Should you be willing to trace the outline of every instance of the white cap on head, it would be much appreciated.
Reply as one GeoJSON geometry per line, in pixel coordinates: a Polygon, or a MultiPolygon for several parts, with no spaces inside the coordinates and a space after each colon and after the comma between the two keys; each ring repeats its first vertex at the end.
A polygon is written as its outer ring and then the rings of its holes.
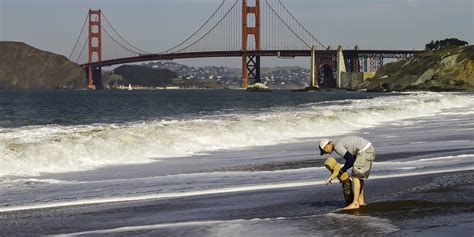
{"type": "Polygon", "coordinates": [[[331,142],[327,139],[322,139],[324,140],[321,140],[319,145],[320,149],[324,149],[325,146],[329,143],[331,142]]]}
{"type": "Polygon", "coordinates": [[[324,139],[320,141],[319,147],[320,151],[320,155],[323,155],[327,153],[323,150],[325,146],[329,143],[330,143],[330,140],[326,139],[324,139]]]}

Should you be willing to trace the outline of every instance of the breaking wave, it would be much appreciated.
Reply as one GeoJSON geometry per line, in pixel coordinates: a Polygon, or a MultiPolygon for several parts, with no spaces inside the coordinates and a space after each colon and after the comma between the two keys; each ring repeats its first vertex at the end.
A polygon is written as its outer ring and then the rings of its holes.
{"type": "Polygon", "coordinates": [[[166,158],[188,156],[220,150],[242,148],[292,142],[305,138],[333,136],[343,134],[389,122],[399,123],[404,119],[434,115],[446,109],[457,107],[465,107],[471,110],[474,106],[474,97],[466,94],[438,93],[421,93],[357,100],[347,100],[329,103],[325,102],[306,104],[296,107],[276,108],[255,114],[225,114],[202,117],[198,119],[165,120],[140,123],[80,125],[68,126],[57,125],[37,126],[28,126],[17,128],[0,128],[0,175],[31,176],[43,173],[87,170],[109,165],[146,163],[166,158]]]}

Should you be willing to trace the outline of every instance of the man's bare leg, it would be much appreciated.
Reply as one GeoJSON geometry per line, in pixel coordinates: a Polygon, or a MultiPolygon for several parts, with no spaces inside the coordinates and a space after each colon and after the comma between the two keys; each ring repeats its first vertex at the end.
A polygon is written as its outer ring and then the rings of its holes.
{"type": "Polygon", "coordinates": [[[359,198],[358,202],[360,206],[365,206],[366,204],[365,205],[364,193],[365,181],[362,179],[360,179],[361,186],[359,198]]]}
{"type": "Polygon", "coordinates": [[[357,209],[361,206],[359,206],[359,201],[361,190],[361,183],[359,178],[357,177],[353,177],[352,181],[354,197],[353,202],[349,205],[347,207],[343,208],[344,210],[353,209],[357,209]]]}

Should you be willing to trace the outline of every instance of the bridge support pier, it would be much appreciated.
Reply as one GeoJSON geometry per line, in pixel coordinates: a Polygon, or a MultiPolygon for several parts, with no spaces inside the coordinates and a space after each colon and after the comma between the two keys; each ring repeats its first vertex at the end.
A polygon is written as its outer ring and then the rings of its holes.
{"type": "Polygon", "coordinates": [[[246,67],[248,71],[248,79],[249,79],[255,83],[261,83],[260,72],[260,56],[248,56],[247,59],[246,67]]]}
{"type": "Polygon", "coordinates": [[[337,54],[336,58],[337,62],[336,67],[336,72],[337,88],[341,88],[341,73],[346,71],[345,61],[342,49],[342,46],[338,46],[337,50],[337,54]]]}
{"type": "Polygon", "coordinates": [[[311,72],[311,83],[310,88],[313,89],[319,89],[318,77],[319,65],[317,65],[316,60],[316,47],[313,45],[311,49],[311,63],[310,68],[311,72]]]}
{"type": "Polygon", "coordinates": [[[88,80],[88,88],[91,89],[102,90],[104,89],[102,84],[101,75],[102,72],[101,67],[93,67],[89,66],[86,68],[86,72],[88,80]]]}

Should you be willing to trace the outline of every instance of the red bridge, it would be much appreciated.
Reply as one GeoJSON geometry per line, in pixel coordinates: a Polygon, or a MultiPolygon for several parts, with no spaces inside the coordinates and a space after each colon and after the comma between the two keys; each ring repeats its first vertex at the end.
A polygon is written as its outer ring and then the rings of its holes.
{"type": "MultiPolygon", "coordinates": [[[[190,58],[228,57],[242,57],[242,87],[247,87],[248,83],[260,82],[260,63],[261,57],[310,57],[313,49],[315,53],[314,63],[316,70],[315,74],[326,70],[335,71],[337,67],[337,50],[332,50],[326,46],[304,27],[280,0],[223,0],[209,18],[193,33],[183,41],[172,48],[161,52],[147,52],[138,48],[125,39],[110,22],[101,10],[89,10],[80,33],[69,58],[82,66],[87,71],[89,88],[100,87],[101,83],[101,67],[120,64],[148,61],[190,58]],[[88,24],[88,31],[84,31],[88,24]],[[87,45],[88,51],[84,53],[87,45]]],[[[346,71],[354,72],[367,71],[375,71],[384,64],[384,59],[390,58],[395,59],[405,58],[417,52],[416,50],[360,50],[356,47],[349,50],[342,50],[346,71]]]]}

